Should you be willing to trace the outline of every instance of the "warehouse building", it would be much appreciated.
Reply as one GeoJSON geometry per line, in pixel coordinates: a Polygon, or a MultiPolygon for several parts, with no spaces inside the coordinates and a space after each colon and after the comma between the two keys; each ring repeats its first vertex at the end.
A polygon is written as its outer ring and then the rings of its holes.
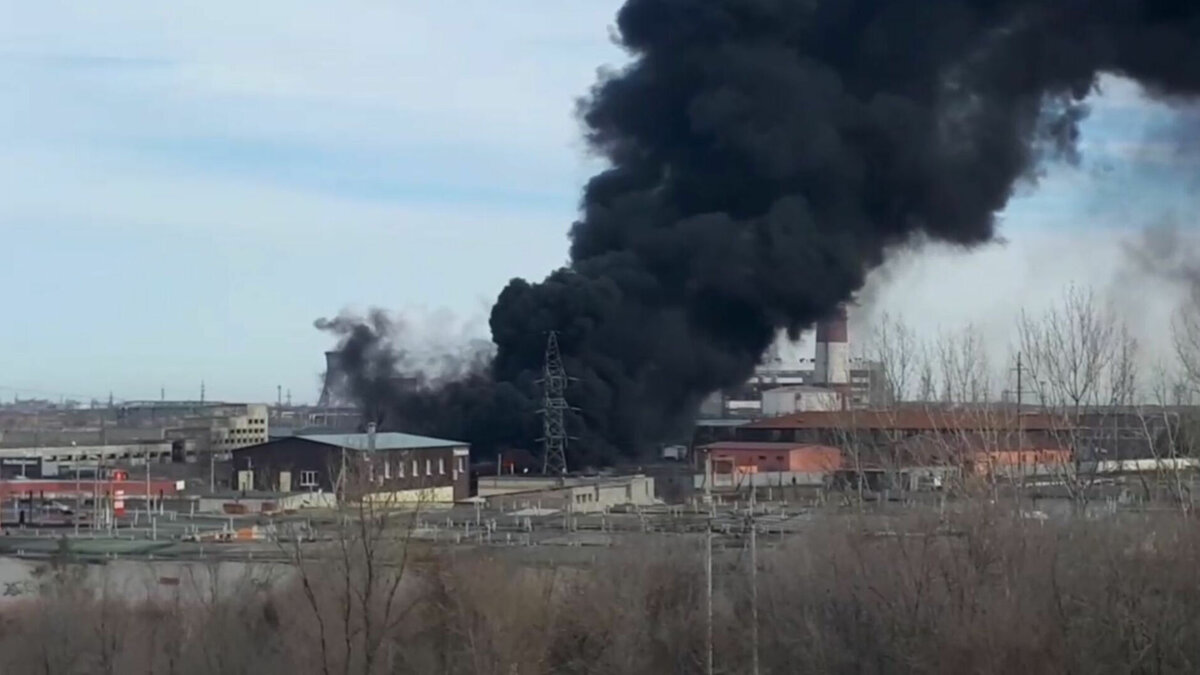
{"type": "Polygon", "coordinates": [[[291,493],[296,492],[327,492],[370,495],[372,499],[394,499],[398,501],[448,503],[469,497],[468,445],[464,442],[394,432],[370,433],[324,434],[292,436],[233,450],[232,454],[235,488],[241,492],[291,493]]]}

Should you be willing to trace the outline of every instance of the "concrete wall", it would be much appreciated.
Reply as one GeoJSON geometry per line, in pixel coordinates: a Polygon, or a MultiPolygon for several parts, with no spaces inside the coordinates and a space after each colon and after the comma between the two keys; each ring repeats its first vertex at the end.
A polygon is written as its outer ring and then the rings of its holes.
{"type": "MultiPolygon", "coordinates": [[[[264,587],[283,587],[295,577],[295,568],[288,565],[267,563],[219,562],[173,562],[111,561],[104,564],[81,564],[77,566],[84,588],[108,597],[133,603],[154,600],[172,603],[176,601],[187,604],[211,602],[214,596],[225,599],[247,596],[264,587]]],[[[48,563],[14,558],[0,558],[0,608],[16,608],[25,603],[37,601],[48,563]]]]}
{"type": "MultiPolygon", "coordinates": [[[[1200,460],[1193,458],[1165,458],[1157,459],[1151,458],[1149,459],[1123,460],[1117,461],[1108,460],[1090,463],[1095,466],[1095,473],[1156,472],[1164,472],[1194,470],[1200,468],[1200,460]]],[[[1080,470],[1085,471],[1092,468],[1081,462],[1080,470]]]]}
{"type": "Polygon", "coordinates": [[[363,497],[365,501],[379,505],[394,505],[415,506],[453,503],[455,499],[455,491],[453,486],[442,486],[438,487],[421,488],[372,493],[363,497]]]}
{"type": "MultiPolygon", "coordinates": [[[[735,472],[721,474],[716,472],[712,476],[712,488],[717,489],[724,489],[744,487],[752,485],[756,487],[781,487],[800,486],[811,487],[823,485],[830,474],[826,472],[777,472],[749,473],[735,472]]],[[[704,473],[698,473],[693,476],[694,490],[704,490],[708,479],[704,473]]]]}
{"type": "MultiPolygon", "coordinates": [[[[513,475],[505,475],[501,476],[479,476],[477,480],[477,496],[482,497],[552,489],[559,486],[559,479],[553,477],[513,475]]],[[[565,479],[566,484],[571,485],[576,483],[577,479],[569,477],[565,479]]]]}

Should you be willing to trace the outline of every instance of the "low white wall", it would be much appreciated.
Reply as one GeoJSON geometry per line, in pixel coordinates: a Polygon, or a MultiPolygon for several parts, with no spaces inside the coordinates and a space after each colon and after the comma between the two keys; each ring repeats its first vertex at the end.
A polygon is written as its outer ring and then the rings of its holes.
{"type": "MultiPolygon", "coordinates": [[[[75,564],[68,567],[84,587],[96,593],[132,602],[141,602],[147,600],[193,602],[210,602],[213,597],[225,599],[244,595],[264,586],[277,586],[291,579],[296,570],[289,565],[274,563],[142,561],[112,561],[102,564],[75,564]]],[[[0,608],[38,599],[48,562],[0,557],[0,608]]]]}
{"type": "MultiPolygon", "coordinates": [[[[751,473],[740,472],[726,473],[714,473],[712,487],[717,488],[724,488],[748,486],[765,487],[822,486],[828,473],[800,472],[773,472],[751,473]]],[[[706,481],[705,473],[698,473],[693,476],[693,484],[696,489],[704,489],[706,481]]]]}

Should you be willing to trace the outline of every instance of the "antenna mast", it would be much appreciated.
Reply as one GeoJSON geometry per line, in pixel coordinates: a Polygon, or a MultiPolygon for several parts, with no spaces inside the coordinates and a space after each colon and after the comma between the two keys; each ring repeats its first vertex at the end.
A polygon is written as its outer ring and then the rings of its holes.
{"type": "Polygon", "coordinates": [[[564,396],[568,381],[559,350],[556,331],[549,331],[545,355],[543,377],[540,381],[543,389],[543,408],[539,411],[543,419],[544,475],[563,475],[567,472],[566,457],[566,447],[568,439],[565,422],[565,412],[569,407],[564,396]]]}

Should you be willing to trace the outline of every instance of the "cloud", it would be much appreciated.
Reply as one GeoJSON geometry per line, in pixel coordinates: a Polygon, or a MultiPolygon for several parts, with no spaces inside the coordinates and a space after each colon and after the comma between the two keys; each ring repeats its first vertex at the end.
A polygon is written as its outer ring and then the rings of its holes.
{"type": "Polygon", "coordinates": [[[116,1],[100,6],[50,0],[0,5],[0,83],[11,96],[0,110],[0,227],[5,231],[7,264],[0,269],[0,287],[28,289],[9,307],[29,329],[0,335],[0,386],[155,397],[162,383],[176,396],[206,378],[211,397],[272,399],[276,382],[308,400],[327,339],[309,327],[313,318],[352,305],[447,307],[458,316],[477,317],[508,277],[540,275],[565,260],[567,231],[582,181],[596,168],[579,143],[572,100],[587,91],[597,66],[623,60],[605,32],[619,2],[541,3],[351,1],[319,4],[278,0],[159,3],[116,1]]]}

